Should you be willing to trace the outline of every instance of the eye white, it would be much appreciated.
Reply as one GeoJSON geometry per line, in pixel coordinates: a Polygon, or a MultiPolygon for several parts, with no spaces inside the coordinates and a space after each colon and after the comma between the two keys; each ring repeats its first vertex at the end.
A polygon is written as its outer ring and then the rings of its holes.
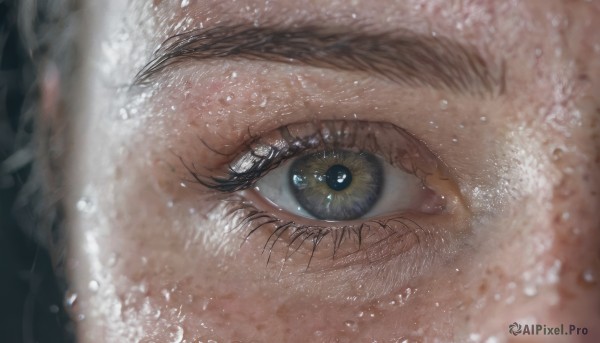
{"type": "MultiPolygon", "coordinates": [[[[386,162],[381,160],[384,175],[383,179],[382,191],[377,201],[371,210],[361,218],[368,218],[393,212],[397,212],[417,208],[423,197],[422,195],[425,190],[421,180],[414,175],[403,171],[386,162]]],[[[255,190],[275,207],[301,217],[316,219],[305,210],[295,197],[290,184],[289,175],[289,170],[294,160],[291,160],[281,165],[262,177],[255,185],[255,190]]]]}

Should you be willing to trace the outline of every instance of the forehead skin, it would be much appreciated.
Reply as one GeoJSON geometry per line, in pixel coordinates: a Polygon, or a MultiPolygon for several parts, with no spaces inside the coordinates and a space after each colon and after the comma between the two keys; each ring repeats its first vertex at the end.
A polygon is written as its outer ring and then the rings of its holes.
{"type": "Polygon", "coordinates": [[[257,341],[264,342],[345,341],[520,341],[547,341],[547,336],[510,337],[506,329],[511,322],[588,327],[590,335],[555,337],[555,342],[600,340],[599,232],[600,148],[600,5],[598,1],[221,1],[109,1],[89,3],[84,12],[87,28],[82,34],[82,83],[71,108],[73,149],[69,152],[67,209],[71,283],[78,300],[74,310],[81,342],[154,342],[257,341]],[[280,277],[285,266],[267,267],[259,249],[265,241],[252,237],[244,245],[231,232],[220,205],[192,186],[180,187],[183,171],[172,152],[209,164],[215,159],[198,142],[198,136],[218,146],[241,140],[250,127],[261,133],[295,121],[306,121],[319,115],[338,120],[355,111],[365,120],[387,121],[415,133],[450,166],[475,218],[457,251],[423,275],[407,280],[400,271],[379,275],[354,268],[323,275],[290,271],[289,276],[280,277]],[[423,35],[440,35],[474,48],[491,64],[504,66],[505,90],[502,95],[482,99],[430,89],[413,89],[344,72],[262,62],[212,60],[186,63],[165,73],[148,90],[126,90],[135,76],[165,39],[188,30],[238,22],[253,24],[301,25],[306,23],[380,31],[407,29],[423,35]],[[448,112],[439,112],[439,101],[448,100],[448,112]]]}

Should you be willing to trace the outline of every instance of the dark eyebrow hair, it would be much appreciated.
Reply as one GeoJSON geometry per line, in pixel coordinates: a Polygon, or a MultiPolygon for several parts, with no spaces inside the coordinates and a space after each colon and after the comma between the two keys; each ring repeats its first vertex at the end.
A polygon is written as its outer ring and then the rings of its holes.
{"type": "Polygon", "coordinates": [[[399,83],[411,86],[429,86],[434,88],[479,95],[486,93],[502,94],[504,90],[504,63],[491,69],[486,61],[474,48],[462,45],[448,38],[421,35],[405,30],[397,30],[393,32],[369,33],[341,28],[322,27],[314,25],[288,28],[275,26],[257,27],[250,25],[221,25],[212,28],[189,31],[168,38],[156,52],[153,58],[135,77],[134,84],[139,85],[146,84],[167,68],[189,60],[205,60],[222,58],[256,60],[292,64],[303,64],[315,67],[372,73],[399,83]]]}

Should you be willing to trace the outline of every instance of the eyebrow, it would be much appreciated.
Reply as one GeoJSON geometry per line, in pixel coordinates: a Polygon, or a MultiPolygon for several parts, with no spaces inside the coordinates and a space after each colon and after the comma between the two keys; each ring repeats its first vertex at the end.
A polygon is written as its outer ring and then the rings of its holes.
{"type": "Polygon", "coordinates": [[[456,92],[480,95],[488,94],[503,94],[504,88],[505,64],[490,65],[474,48],[460,44],[448,38],[423,35],[405,30],[397,30],[390,32],[370,33],[355,29],[316,26],[286,27],[271,26],[257,27],[250,25],[230,25],[222,24],[211,28],[188,31],[168,38],[155,53],[153,57],[135,77],[134,84],[139,85],[147,84],[167,69],[184,62],[220,59],[240,59],[292,64],[300,64],[343,71],[369,73],[405,85],[415,87],[424,86],[456,92]]]}

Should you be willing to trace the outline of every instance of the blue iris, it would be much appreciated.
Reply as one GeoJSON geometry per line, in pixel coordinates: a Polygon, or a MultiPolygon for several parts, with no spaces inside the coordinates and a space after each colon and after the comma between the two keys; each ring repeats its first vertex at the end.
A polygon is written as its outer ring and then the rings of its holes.
{"type": "Polygon", "coordinates": [[[365,215],[378,202],[383,186],[383,168],[379,159],[373,155],[365,152],[339,151],[324,151],[305,155],[293,161],[289,171],[289,185],[299,205],[317,219],[335,221],[356,219],[365,215]]]}

